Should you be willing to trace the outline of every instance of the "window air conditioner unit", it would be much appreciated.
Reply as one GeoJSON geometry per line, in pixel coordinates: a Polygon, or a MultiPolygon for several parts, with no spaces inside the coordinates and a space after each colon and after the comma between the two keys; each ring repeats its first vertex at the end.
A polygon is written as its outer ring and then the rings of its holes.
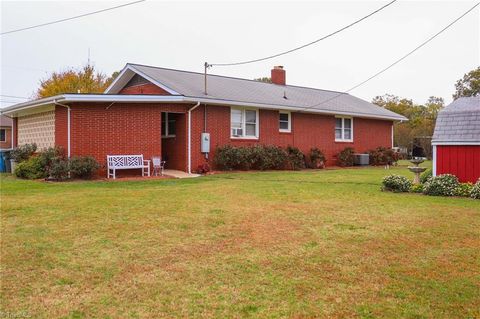
{"type": "Polygon", "coordinates": [[[240,128],[233,128],[232,131],[232,136],[238,137],[243,135],[243,130],[240,128]]]}

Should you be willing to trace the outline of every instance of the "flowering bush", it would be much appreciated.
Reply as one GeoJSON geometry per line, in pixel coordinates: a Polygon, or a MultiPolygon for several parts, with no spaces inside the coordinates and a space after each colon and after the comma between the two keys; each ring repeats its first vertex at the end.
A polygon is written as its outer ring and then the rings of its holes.
{"type": "Polygon", "coordinates": [[[407,178],[403,176],[397,175],[393,174],[395,175],[390,175],[383,178],[382,183],[382,190],[386,191],[399,192],[407,192],[411,190],[412,185],[411,181],[407,178]]]}
{"type": "Polygon", "coordinates": [[[479,179],[474,185],[471,190],[470,195],[470,197],[476,199],[480,199],[480,177],[479,179]]]}
{"type": "Polygon", "coordinates": [[[305,157],[303,153],[299,150],[299,148],[291,146],[287,146],[287,150],[286,148],[288,158],[288,162],[290,166],[293,170],[297,170],[304,169],[305,167],[305,157]]]}
{"type": "Polygon", "coordinates": [[[319,149],[315,147],[310,149],[310,168],[324,168],[325,166],[326,158],[323,152],[319,149]]]}
{"type": "Polygon", "coordinates": [[[398,153],[394,152],[392,149],[383,147],[377,147],[377,148],[368,152],[369,153],[369,157],[370,165],[376,166],[379,165],[391,165],[396,162],[397,162],[399,158],[398,153]]]}
{"type": "Polygon", "coordinates": [[[424,185],[423,193],[427,195],[436,196],[456,196],[456,190],[459,185],[458,179],[456,176],[449,174],[444,174],[442,175],[436,176],[429,179],[424,185]]]}

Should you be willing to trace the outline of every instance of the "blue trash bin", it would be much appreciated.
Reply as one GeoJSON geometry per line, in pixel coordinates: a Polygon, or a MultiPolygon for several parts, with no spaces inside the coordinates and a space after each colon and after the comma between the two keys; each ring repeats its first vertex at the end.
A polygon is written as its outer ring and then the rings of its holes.
{"type": "Polygon", "coordinates": [[[4,151],[0,151],[0,171],[1,173],[5,173],[6,171],[6,166],[5,164],[6,160],[6,153],[8,152],[4,151]]]}

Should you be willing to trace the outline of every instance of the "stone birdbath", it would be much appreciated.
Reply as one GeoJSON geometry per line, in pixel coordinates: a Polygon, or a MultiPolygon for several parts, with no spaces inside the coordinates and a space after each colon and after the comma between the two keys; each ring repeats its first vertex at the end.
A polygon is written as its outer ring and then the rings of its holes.
{"type": "Polygon", "coordinates": [[[420,184],[420,174],[426,170],[426,168],[417,166],[425,161],[422,159],[417,158],[413,158],[410,162],[415,165],[413,166],[409,166],[408,169],[415,174],[413,182],[413,184],[417,185],[420,184]]]}

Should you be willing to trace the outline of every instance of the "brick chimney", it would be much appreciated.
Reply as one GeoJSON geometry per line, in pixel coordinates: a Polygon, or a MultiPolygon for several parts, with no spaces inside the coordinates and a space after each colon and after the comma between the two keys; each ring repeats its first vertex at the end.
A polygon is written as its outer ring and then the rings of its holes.
{"type": "Polygon", "coordinates": [[[283,66],[274,66],[274,67],[271,71],[271,79],[273,84],[282,85],[286,85],[286,72],[283,68],[283,66]]]}

